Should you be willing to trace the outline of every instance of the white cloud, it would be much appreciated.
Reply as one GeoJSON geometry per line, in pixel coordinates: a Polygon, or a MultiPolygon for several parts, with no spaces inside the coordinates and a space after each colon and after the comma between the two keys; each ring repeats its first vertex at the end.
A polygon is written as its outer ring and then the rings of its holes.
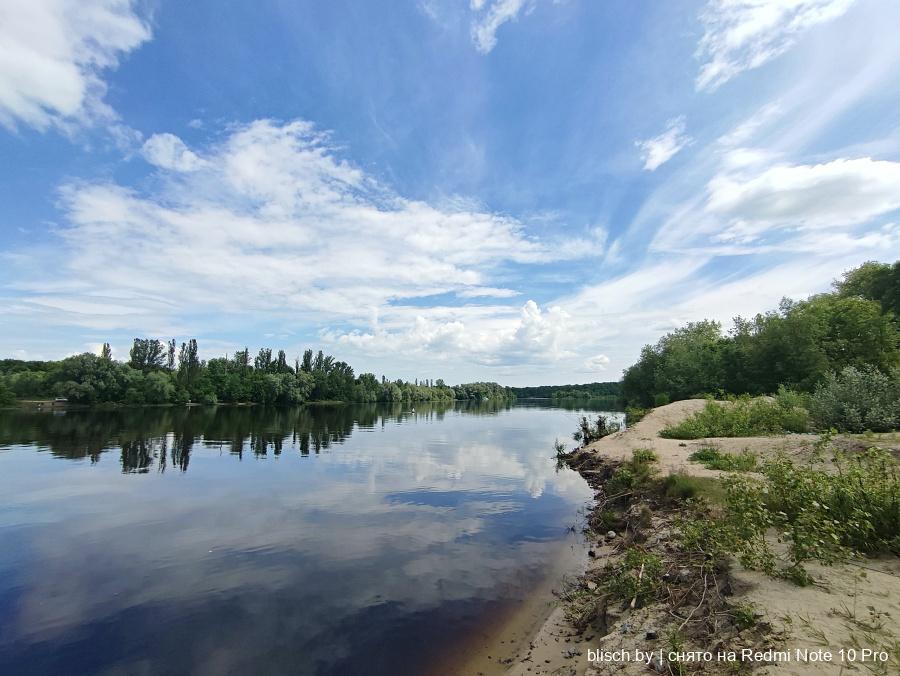
{"type": "Polygon", "coordinates": [[[605,371],[611,360],[606,355],[598,354],[585,360],[584,365],[587,370],[592,372],[605,371]]]}
{"type": "Polygon", "coordinates": [[[137,13],[131,0],[4,0],[0,5],[0,124],[12,129],[21,123],[43,130],[54,124],[62,127],[94,120],[112,120],[116,116],[103,100],[106,89],[102,76],[104,70],[115,68],[123,55],[133,50],[152,36],[149,26],[137,13]]]}
{"type": "Polygon", "coordinates": [[[343,347],[351,347],[365,354],[374,355],[398,353],[408,356],[463,360],[469,360],[482,365],[521,364],[554,361],[572,356],[575,345],[571,335],[571,315],[559,306],[543,308],[530,299],[515,314],[508,308],[432,308],[429,316],[418,311],[410,322],[409,312],[392,310],[389,326],[377,328],[371,332],[328,333],[324,337],[327,342],[343,347]]]}
{"type": "Polygon", "coordinates": [[[692,141],[685,133],[686,127],[685,118],[682,116],[669,121],[664,132],[654,138],[636,142],[636,146],[642,150],[642,158],[645,170],[653,171],[666,162],[692,141]]]}
{"type": "Polygon", "coordinates": [[[710,0],[700,17],[705,29],[697,50],[697,56],[705,60],[696,81],[697,90],[714,90],[741,72],[756,68],[787,51],[804,32],[817,25],[834,19],[846,13],[855,0],[710,0]]]}
{"type": "Polygon", "coordinates": [[[495,297],[493,298],[508,298],[520,295],[520,292],[512,289],[489,287],[469,287],[457,292],[457,295],[462,298],[495,297]]]}
{"type": "Polygon", "coordinates": [[[523,10],[529,11],[533,6],[533,0],[472,0],[470,6],[473,11],[482,14],[474,19],[471,26],[471,34],[477,50],[486,55],[496,46],[497,40],[496,33],[503,24],[516,19],[523,10]]]}
{"type": "MultiPolygon", "coordinates": [[[[219,143],[193,153],[171,134],[151,137],[143,153],[163,171],[157,194],[141,194],[111,183],[75,183],[63,188],[61,201],[69,223],[58,231],[64,242],[56,275],[26,276],[18,283],[23,302],[45,321],[93,328],[144,331],[189,327],[200,316],[240,316],[245,324],[255,321],[288,325],[344,326],[349,341],[360,346],[384,339],[384,332],[407,332],[408,343],[428,346],[436,351],[469,350],[458,318],[417,308],[426,319],[410,329],[413,313],[403,303],[443,293],[472,298],[510,298],[518,292],[491,285],[493,275],[507,263],[542,264],[592,255],[590,246],[569,246],[568,240],[532,237],[522,223],[460,202],[439,207],[401,197],[337,155],[326,135],[304,120],[281,124],[263,120],[236,129],[219,143]],[[351,331],[358,326],[374,326],[373,339],[351,331]]],[[[531,307],[516,323],[513,309],[473,305],[464,318],[481,318],[464,329],[483,333],[481,353],[489,361],[493,345],[506,341],[512,350],[558,352],[558,324],[563,318],[555,311],[531,307]]],[[[603,231],[593,230],[590,238],[601,241],[603,231]]]]}
{"type": "Polygon", "coordinates": [[[728,220],[728,227],[722,234],[723,239],[750,239],[772,228],[820,228],[855,225],[900,208],[900,163],[868,158],[840,159],[817,165],[773,166],[756,175],[726,174],[716,176],[709,182],[707,210],[728,220]]]}
{"type": "Polygon", "coordinates": [[[152,164],[161,168],[182,172],[188,172],[200,169],[204,164],[203,160],[188,148],[179,137],[169,133],[153,134],[142,146],[142,153],[145,159],[152,164]]]}

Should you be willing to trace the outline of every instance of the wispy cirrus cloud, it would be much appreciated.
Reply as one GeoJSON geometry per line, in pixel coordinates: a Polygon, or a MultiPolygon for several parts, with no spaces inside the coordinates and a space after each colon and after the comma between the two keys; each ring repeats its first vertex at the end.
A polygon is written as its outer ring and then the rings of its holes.
{"type": "Polygon", "coordinates": [[[704,34],[697,48],[697,57],[704,60],[696,80],[696,89],[706,91],[714,90],[741,72],[759,67],[788,50],[803,33],[816,26],[841,16],[854,4],[855,0],[711,0],[700,17],[704,27],[704,34]]]}
{"type": "Polygon", "coordinates": [[[654,171],[660,166],[668,161],[689,144],[691,140],[686,133],[686,120],[684,116],[680,116],[669,121],[664,131],[658,136],[645,140],[636,142],[636,146],[641,149],[644,163],[643,170],[654,171]]]}
{"type": "Polygon", "coordinates": [[[472,39],[476,47],[481,53],[486,54],[493,50],[497,43],[497,32],[502,25],[508,22],[516,20],[521,13],[530,11],[534,5],[534,0],[471,0],[470,7],[476,15],[471,24],[471,31],[472,39]]]}
{"type": "Polygon", "coordinates": [[[0,124],[12,129],[22,124],[41,130],[54,126],[65,128],[81,124],[115,119],[116,115],[104,100],[106,88],[103,78],[104,71],[115,68],[122,57],[151,38],[151,30],[146,18],[141,16],[132,0],[5,0],[0,7],[0,124]]]}

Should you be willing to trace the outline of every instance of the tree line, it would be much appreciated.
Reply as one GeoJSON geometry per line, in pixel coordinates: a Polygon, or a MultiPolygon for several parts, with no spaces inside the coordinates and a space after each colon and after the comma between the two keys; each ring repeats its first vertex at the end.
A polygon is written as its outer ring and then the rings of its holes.
{"type": "Polygon", "coordinates": [[[301,357],[289,360],[284,350],[261,348],[254,357],[247,348],[223,357],[201,360],[195,338],[177,345],[175,339],[165,342],[152,338],[135,338],[126,363],[113,359],[110,344],[104,344],[99,355],[86,353],[55,361],[25,361],[8,359],[0,361],[0,404],[16,399],[61,397],[78,404],[98,404],[107,403],[135,405],[181,403],[255,403],[271,405],[294,405],[309,402],[337,401],[348,402],[480,401],[515,398],[510,390],[493,382],[477,382],[450,386],[440,379],[417,379],[413,382],[380,378],[371,373],[356,374],[350,365],[320,351],[306,350],[301,357]]]}
{"type": "Polygon", "coordinates": [[[772,394],[782,387],[801,392],[812,392],[831,375],[852,368],[862,372],[876,371],[896,380],[900,373],[900,261],[891,264],[868,262],[848,272],[834,284],[832,292],[815,295],[803,301],[782,300],[778,309],[749,318],[736,317],[725,335],[719,322],[707,320],[690,323],[660,338],[656,344],[644,346],[638,361],[624,372],[621,394],[629,404],[641,406],[661,405],[671,401],[707,395],[772,394]]]}
{"type": "Polygon", "coordinates": [[[617,382],[596,382],[584,384],[570,385],[514,387],[510,388],[519,398],[581,399],[614,398],[621,396],[621,384],[617,382]]]}

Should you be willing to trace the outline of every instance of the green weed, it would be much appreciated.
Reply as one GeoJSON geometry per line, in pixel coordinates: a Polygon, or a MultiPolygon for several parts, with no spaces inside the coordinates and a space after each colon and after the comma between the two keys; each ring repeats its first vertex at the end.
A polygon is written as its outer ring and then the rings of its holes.
{"type": "Polygon", "coordinates": [[[689,460],[701,463],[705,468],[726,471],[752,471],[756,469],[758,459],[756,454],[746,449],[738,454],[727,454],[714,447],[703,447],[689,456],[689,460]]]}

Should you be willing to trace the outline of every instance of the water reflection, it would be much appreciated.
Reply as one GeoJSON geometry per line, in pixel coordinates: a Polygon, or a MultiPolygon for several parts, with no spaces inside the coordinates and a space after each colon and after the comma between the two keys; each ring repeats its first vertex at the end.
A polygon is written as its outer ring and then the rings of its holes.
{"type": "Polygon", "coordinates": [[[578,415],[559,409],[416,405],[417,411],[374,405],[270,410],[254,408],[141,409],[56,415],[3,412],[0,422],[0,673],[207,673],[376,674],[421,673],[437,646],[452,645],[500,610],[519,599],[566,546],[566,531],[590,493],[578,475],[553,469],[552,440],[574,430],[578,415]]]}
{"type": "Polygon", "coordinates": [[[185,472],[189,466],[191,449],[198,440],[206,446],[222,448],[241,459],[246,452],[256,456],[279,455],[286,449],[297,450],[301,455],[318,454],[336,443],[343,443],[356,428],[371,429],[414,419],[420,421],[440,421],[449,410],[468,415],[494,415],[511,407],[507,402],[457,403],[419,403],[414,410],[401,404],[365,404],[349,406],[316,406],[291,408],[225,407],[127,408],[104,411],[73,410],[59,414],[18,410],[0,410],[0,446],[35,445],[61,458],[99,460],[103,453],[120,450],[122,472],[146,472],[155,465],[165,472],[171,452],[171,465],[185,472]]]}

